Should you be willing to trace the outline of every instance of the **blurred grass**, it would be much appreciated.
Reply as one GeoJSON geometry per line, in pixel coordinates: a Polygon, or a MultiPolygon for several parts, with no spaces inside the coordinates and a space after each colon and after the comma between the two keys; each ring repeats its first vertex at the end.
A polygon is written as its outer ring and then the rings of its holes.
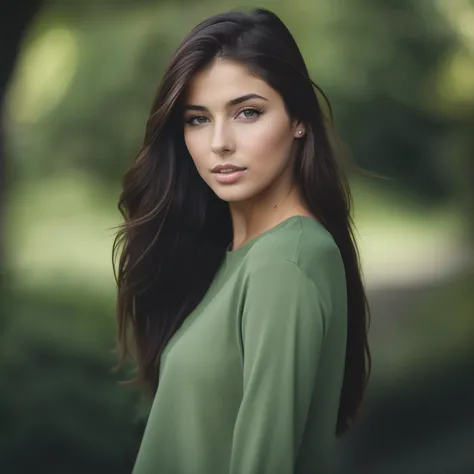
{"type": "Polygon", "coordinates": [[[448,279],[421,287],[411,303],[396,316],[392,315],[391,320],[386,322],[386,329],[378,332],[377,337],[372,337],[371,346],[374,356],[374,381],[377,386],[395,386],[402,380],[406,383],[414,380],[422,374],[426,376],[449,372],[451,368],[463,361],[471,360],[473,354],[472,341],[474,337],[474,268],[471,267],[448,279]]]}
{"type": "Polygon", "coordinates": [[[13,188],[8,197],[7,257],[12,271],[21,281],[22,286],[64,285],[79,283],[105,292],[110,295],[114,288],[113,276],[111,264],[111,250],[114,233],[113,227],[120,223],[120,215],[116,207],[119,191],[103,187],[88,176],[77,173],[70,173],[34,182],[25,182],[13,188]]]}

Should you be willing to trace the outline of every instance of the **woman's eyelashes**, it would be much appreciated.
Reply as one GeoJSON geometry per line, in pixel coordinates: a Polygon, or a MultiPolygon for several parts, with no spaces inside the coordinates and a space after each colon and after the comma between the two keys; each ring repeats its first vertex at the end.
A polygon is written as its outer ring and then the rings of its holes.
{"type": "Polygon", "coordinates": [[[246,120],[250,120],[258,118],[263,112],[263,110],[256,108],[250,107],[249,107],[242,109],[238,114],[238,116],[242,115],[245,119],[246,120]]]}
{"type": "Polygon", "coordinates": [[[185,123],[192,126],[200,125],[204,123],[207,118],[203,116],[190,116],[185,118],[185,123]]]}
{"type": "MultiPolygon", "coordinates": [[[[246,107],[240,110],[239,110],[235,117],[236,118],[241,118],[245,121],[255,121],[259,116],[263,114],[263,110],[255,107],[246,107]]],[[[197,126],[205,124],[209,121],[208,117],[202,116],[193,115],[185,118],[185,124],[192,126],[197,126]]]]}

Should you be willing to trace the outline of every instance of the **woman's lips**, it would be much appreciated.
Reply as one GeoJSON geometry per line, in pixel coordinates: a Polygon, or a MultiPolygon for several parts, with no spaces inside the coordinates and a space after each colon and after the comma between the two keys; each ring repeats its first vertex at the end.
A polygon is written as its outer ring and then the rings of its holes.
{"type": "Polygon", "coordinates": [[[247,169],[242,169],[244,170],[238,170],[231,172],[224,173],[216,172],[214,174],[216,181],[217,181],[222,184],[231,184],[238,180],[243,176],[244,176],[247,171],[247,169]]]}

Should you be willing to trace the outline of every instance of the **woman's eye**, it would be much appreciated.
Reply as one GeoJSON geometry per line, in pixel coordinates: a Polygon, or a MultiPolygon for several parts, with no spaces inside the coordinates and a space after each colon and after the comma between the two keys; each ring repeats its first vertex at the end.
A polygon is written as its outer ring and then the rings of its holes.
{"type": "Polygon", "coordinates": [[[242,112],[238,115],[242,115],[246,118],[244,119],[253,119],[259,116],[262,112],[259,110],[251,108],[249,108],[241,111],[242,112]]]}
{"type": "MultiPolygon", "coordinates": [[[[242,116],[246,120],[251,120],[256,118],[263,113],[261,110],[253,108],[248,108],[243,110],[236,116],[242,116]]],[[[204,116],[191,116],[185,119],[185,123],[192,126],[196,126],[204,124],[210,120],[204,116]]]]}
{"type": "Polygon", "coordinates": [[[202,124],[206,122],[207,118],[203,116],[193,116],[186,119],[186,123],[192,125],[198,125],[202,124]]]}

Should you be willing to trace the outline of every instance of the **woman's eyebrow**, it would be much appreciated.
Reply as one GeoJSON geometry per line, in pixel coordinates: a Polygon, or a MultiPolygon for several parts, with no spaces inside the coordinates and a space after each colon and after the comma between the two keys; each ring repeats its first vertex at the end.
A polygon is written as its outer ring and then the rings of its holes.
{"type": "MultiPolygon", "coordinates": [[[[230,100],[226,105],[227,107],[236,105],[251,99],[256,99],[269,100],[264,97],[254,93],[252,93],[230,100]]],[[[183,111],[189,110],[200,111],[207,111],[209,110],[205,107],[200,105],[196,105],[188,104],[183,107],[183,111]]]]}

